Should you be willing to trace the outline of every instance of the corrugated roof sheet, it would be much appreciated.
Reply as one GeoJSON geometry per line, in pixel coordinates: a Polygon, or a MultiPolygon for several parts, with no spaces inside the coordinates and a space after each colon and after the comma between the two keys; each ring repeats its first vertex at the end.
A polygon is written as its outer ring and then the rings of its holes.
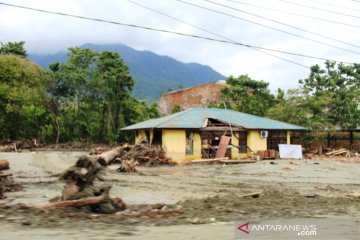
{"type": "Polygon", "coordinates": [[[129,130],[150,129],[154,128],[161,129],[196,129],[203,128],[205,123],[206,119],[215,119],[222,122],[229,123],[234,126],[241,127],[247,129],[281,130],[306,130],[306,128],[300,126],[278,121],[262,117],[260,117],[231,110],[212,108],[191,108],[184,111],[166,116],[141,122],[124,128],[121,130],[129,130]]]}

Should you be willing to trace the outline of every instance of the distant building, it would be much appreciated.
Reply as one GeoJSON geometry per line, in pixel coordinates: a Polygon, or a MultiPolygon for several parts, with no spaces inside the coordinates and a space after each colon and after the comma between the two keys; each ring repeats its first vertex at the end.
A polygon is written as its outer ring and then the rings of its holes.
{"type": "Polygon", "coordinates": [[[161,97],[158,102],[158,107],[161,114],[166,115],[172,113],[174,107],[179,106],[183,110],[190,108],[206,108],[211,104],[215,104],[219,101],[221,94],[221,89],[226,86],[226,81],[220,81],[213,83],[207,83],[184,89],[167,93],[162,96],[161,97]]]}
{"type": "Polygon", "coordinates": [[[129,126],[122,129],[124,131],[131,131],[135,132],[135,144],[146,142],[152,145],[159,145],[165,150],[166,154],[175,161],[186,161],[188,160],[214,158],[221,136],[225,135],[231,139],[225,155],[231,159],[244,158],[248,158],[252,152],[267,150],[277,150],[278,144],[290,144],[290,133],[293,131],[303,131],[307,129],[299,126],[252,115],[230,110],[211,108],[191,108],[180,112],[156,119],[152,119],[129,126]]]}

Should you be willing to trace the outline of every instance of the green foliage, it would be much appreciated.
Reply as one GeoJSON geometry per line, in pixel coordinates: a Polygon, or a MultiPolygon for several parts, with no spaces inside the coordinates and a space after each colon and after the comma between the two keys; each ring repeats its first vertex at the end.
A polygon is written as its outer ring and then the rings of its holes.
{"type": "Polygon", "coordinates": [[[302,126],[308,126],[309,122],[308,115],[310,114],[310,110],[308,104],[308,102],[304,95],[302,91],[298,89],[292,89],[288,90],[286,94],[279,88],[278,93],[276,99],[278,103],[267,110],[266,116],[272,119],[290,123],[302,126]]]}
{"type": "MultiPolygon", "coordinates": [[[[0,54],[0,140],[6,140],[39,138],[48,142],[84,141],[93,142],[115,142],[128,140],[133,136],[126,133],[120,132],[121,127],[160,116],[155,103],[150,105],[133,97],[134,81],[130,75],[129,70],[118,53],[105,51],[100,53],[90,49],[70,48],[68,62],[51,64],[47,72],[25,58],[27,51],[23,48],[24,42],[1,44],[0,54]]],[[[317,65],[312,67],[309,77],[300,81],[301,88],[284,91],[278,88],[277,97],[270,93],[268,83],[251,79],[246,75],[242,75],[237,78],[231,77],[227,78],[227,86],[222,91],[222,96],[217,107],[225,107],[239,111],[300,125],[313,129],[323,129],[330,130],[338,127],[345,128],[358,128],[360,124],[360,64],[354,64],[350,66],[326,61],[324,70],[317,65]]],[[[305,134],[303,140],[308,143],[312,141],[311,136],[305,134]]],[[[173,113],[182,110],[180,106],[174,106],[173,113]]]]}
{"type": "Polygon", "coordinates": [[[71,48],[69,51],[69,60],[63,64],[55,63],[50,65],[50,73],[52,77],[48,85],[48,90],[51,100],[49,107],[52,117],[52,129],[55,130],[56,141],[68,141],[74,139],[84,141],[112,142],[126,140],[127,136],[120,134],[120,129],[128,125],[155,117],[160,116],[156,108],[156,104],[148,105],[143,101],[139,101],[132,96],[131,92],[134,85],[134,81],[129,73],[128,67],[126,66],[118,53],[110,52],[106,51],[99,53],[89,49],[71,48]]]}
{"type": "Polygon", "coordinates": [[[222,91],[222,95],[221,100],[226,103],[226,107],[242,112],[262,116],[266,114],[267,109],[275,104],[275,98],[268,88],[269,84],[262,81],[258,81],[252,79],[246,75],[242,75],[237,78],[229,77],[226,81],[227,85],[222,91]]]}
{"type": "Polygon", "coordinates": [[[350,66],[342,64],[337,65],[333,62],[327,61],[325,64],[326,68],[322,69],[317,65],[312,67],[309,77],[303,80],[300,80],[305,93],[307,95],[312,112],[311,120],[316,123],[322,128],[339,127],[346,129],[356,128],[360,126],[360,64],[354,64],[350,66]]]}
{"type": "Polygon", "coordinates": [[[175,113],[183,111],[183,110],[179,105],[175,105],[172,110],[171,113],[175,113]]]}
{"type": "Polygon", "coordinates": [[[12,55],[1,55],[0,60],[0,139],[4,140],[13,139],[34,138],[39,136],[42,129],[46,124],[46,111],[43,103],[46,98],[44,81],[45,83],[45,73],[37,65],[24,58],[12,55]]]}
{"type": "Polygon", "coordinates": [[[0,43],[0,54],[7,55],[16,55],[26,57],[27,55],[27,53],[24,47],[25,42],[23,41],[19,41],[21,42],[10,42],[3,44],[5,43],[0,43]]]}

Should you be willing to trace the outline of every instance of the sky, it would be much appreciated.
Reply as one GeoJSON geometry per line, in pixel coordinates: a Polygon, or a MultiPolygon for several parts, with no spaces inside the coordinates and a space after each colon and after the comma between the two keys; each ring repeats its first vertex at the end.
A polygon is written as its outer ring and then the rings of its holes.
{"type": "Polygon", "coordinates": [[[87,43],[102,44],[115,44],[120,43],[139,50],[147,50],[174,58],[183,62],[195,62],[209,66],[226,76],[239,76],[247,73],[251,78],[271,83],[269,88],[274,91],[278,88],[286,89],[298,87],[298,80],[306,78],[310,72],[309,67],[317,64],[322,65],[325,60],[308,58],[241,46],[239,43],[270,49],[351,63],[359,63],[360,51],[360,1],[356,0],[180,0],[66,0],[59,1],[36,0],[0,0],[0,3],[5,3],[93,18],[160,29],[228,41],[237,44],[230,44],[125,26],[62,16],[6,6],[0,4],[0,42],[25,41],[25,47],[29,53],[54,53],[87,43]],[[274,57],[261,51],[278,56],[274,57]]]}

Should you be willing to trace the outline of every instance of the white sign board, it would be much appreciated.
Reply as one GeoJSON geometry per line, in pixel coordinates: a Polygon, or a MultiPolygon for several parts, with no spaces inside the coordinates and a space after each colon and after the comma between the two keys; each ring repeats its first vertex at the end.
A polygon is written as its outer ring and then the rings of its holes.
{"type": "Polygon", "coordinates": [[[279,144],[279,148],[280,158],[284,159],[302,159],[302,149],[301,145],[293,145],[283,144],[279,144]]]}

